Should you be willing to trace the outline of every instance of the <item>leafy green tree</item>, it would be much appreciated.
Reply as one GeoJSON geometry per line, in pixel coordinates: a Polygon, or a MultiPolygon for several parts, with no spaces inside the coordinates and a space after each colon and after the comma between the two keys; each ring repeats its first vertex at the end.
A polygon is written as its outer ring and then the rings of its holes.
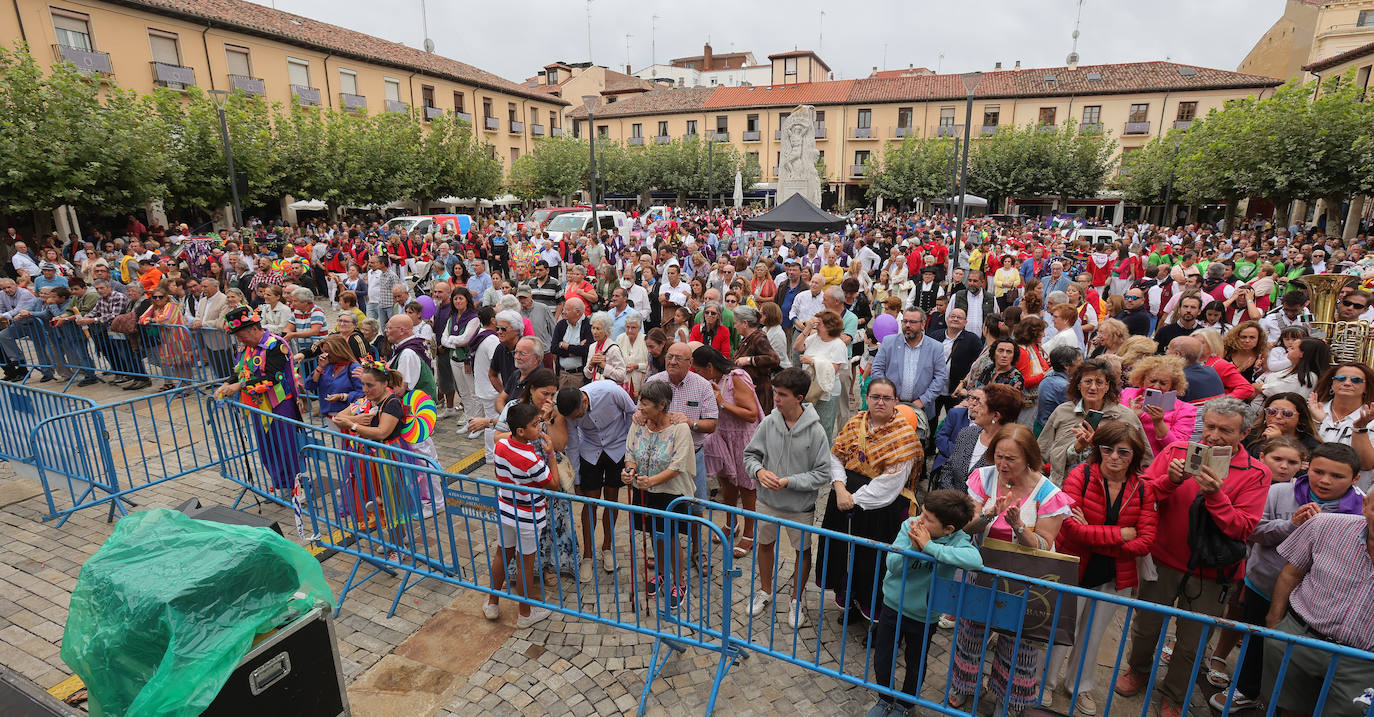
{"type": "Polygon", "coordinates": [[[566,136],[546,138],[536,143],[534,150],[520,157],[512,165],[509,186],[511,192],[522,199],[533,200],[548,197],[566,198],[586,188],[589,159],[587,142],[566,136]]]}
{"type": "MultiPolygon", "coordinates": [[[[173,158],[167,173],[167,195],[164,201],[169,207],[197,209],[207,211],[230,204],[232,199],[218,111],[214,99],[199,88],[193,87],[183,91],[158,89],[153,96],[159,118],[167,132],[167,143],[173,158]]],[[[274,108],[259,97],[236,91],[225,98],[225,113],[236,172],[247,174],[248,192],[239,196],[242,206],[252,206],[273,199],[280,165],[274,155],[275,148],[272,123],[274,108]]]]}
{"type": "Polygon", "coordinates": [[[1117,144],[1107,133],[1093,130],[1085,131],[1072,120],[1053,132],[1035,132],[1039,158],[1044,160],[1040,193],[1059,197],[1061,206],[1067,206],[1069,197],[1093,197],[1103,190],[1113,167],[1112,160],[1117,144]]]}
{"type": "Polygon", "coordinates": [[[950,164],[953,153],[954,142],[940,138],[917,138],[909,135],[899,144],[888,146],[879,157],[870,160],[864,176],[871,181],[867,195],[871,199],[881,196],[888,200],[905,202],[914,198],[927,199],[946,196],[950,193],[951,173],[950,164]]]}
{"type": "Polygon", "coordinates": [[[46,75],[22,42],[12,50],[0,49],[0,156],[4,157],[5,169],[0,174],[0,204],[10,211],[47,211],[67,203],[81,210],[105,214],[126,211],[158,196],[162,190],[161,174],[168,159],[158,125],[147,101],[113,87],[102,96],[100,80],[64,63],[56,63],[46,75]]]}

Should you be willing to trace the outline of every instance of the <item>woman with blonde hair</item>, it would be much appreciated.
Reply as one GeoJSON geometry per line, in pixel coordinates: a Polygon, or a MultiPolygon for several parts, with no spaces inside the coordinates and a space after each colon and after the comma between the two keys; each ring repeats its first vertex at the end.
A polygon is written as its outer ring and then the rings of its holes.
{"type": "Polygon", "coordinates": [[[1194,330],[1191,335],[1202,343],[1203,349],[1201,363],[1213,368],[1222,380],[1226,395],[1244,401],[1250,400],[1255,394],[1255,387],[1242,376],[1233,364],[1223,358],[1224,348],[1221,332],[1209,328],[1194,330]]]}
{"type": "Polygon", "coordinates": [[[1122,342],[1130,336],[1129,331],[1125,324],[1119,320],[1113,318],[1109,318],[1102,321],[1098,326],[1091,343],[1095,347],[1089,357],[1096,357],[1109,353],[1117,353],[1122,342]]]}

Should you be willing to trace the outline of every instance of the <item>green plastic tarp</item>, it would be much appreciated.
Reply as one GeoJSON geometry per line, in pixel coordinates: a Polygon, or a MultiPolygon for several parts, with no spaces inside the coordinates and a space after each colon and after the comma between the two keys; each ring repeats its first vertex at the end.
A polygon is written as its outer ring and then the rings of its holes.
{"type": "Polygon", "coordinates": [[[256,635],[267,632],[321,601],[332,605],[332,596],[319,563],[302,547],[265,528],[238,526],[193,519],[167,508],[135,512],[119,521],[110,537],[83,566],[73,592],[60,657],[86,684],[91,715],[188,716],[202,713],[249,650],[256,635]]]}

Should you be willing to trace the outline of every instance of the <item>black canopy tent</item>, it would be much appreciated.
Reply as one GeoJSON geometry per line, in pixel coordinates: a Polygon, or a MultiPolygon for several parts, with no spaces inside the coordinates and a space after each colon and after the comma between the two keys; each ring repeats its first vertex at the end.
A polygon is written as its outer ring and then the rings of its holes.
{"type": "Polygon", "coordinates": [[[839,232],[846,228],[846,219],[826,212],[800,194],[793,194],[770,211],[744,220],[742,229],[750,231],[780,230],[794,232],[810,232],[814,231],[839,232]]]}

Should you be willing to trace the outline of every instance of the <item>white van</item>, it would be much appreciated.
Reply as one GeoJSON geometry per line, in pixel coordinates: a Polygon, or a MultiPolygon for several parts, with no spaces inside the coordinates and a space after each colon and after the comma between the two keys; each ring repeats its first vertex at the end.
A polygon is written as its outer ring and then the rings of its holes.
{"type": "Polygon", "coordinates": [[[1107,228],[1079,228],[1074,231],[1071,240],[1087,239],[1094,247],[1101,243],[1106,243],[1110,244],[1119,240],[1119,235],[1111,229],[1107,228]]]}
{"type": "MultiPolygon", "coordinates": [[[[545,230],[552,241],[560,241],[567,233],[579,231],[589,234],[593,234],[592,211],[580,211],[557,216],[546,225],[545,230]]],[[[628,239],[631,226],[625,213],[618,211],[605,211],[597,210],[597,220],[601,229],[615,232],[628,239]]]]}

